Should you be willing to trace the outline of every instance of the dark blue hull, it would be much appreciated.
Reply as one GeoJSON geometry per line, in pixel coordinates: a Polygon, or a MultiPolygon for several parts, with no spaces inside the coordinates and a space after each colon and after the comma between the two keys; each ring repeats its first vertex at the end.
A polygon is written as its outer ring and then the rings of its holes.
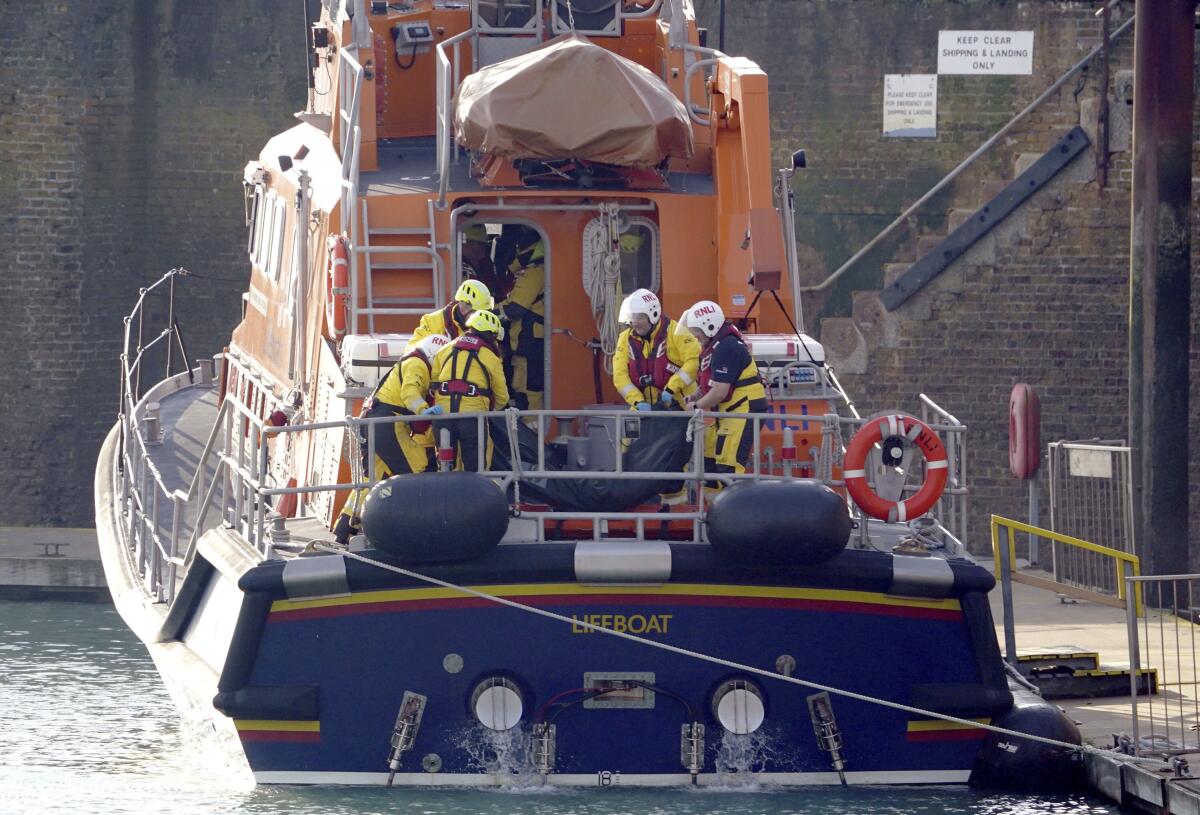
{"type": "MultiPolygon", "coordinates": [[[[681,727],[695,720],[705,725],[707,736],[697,782],[705,784],[734,771],[786,783],[837,783],[830,754],[818,748],[807,698],[817,691],[599,633],[426,584],[363,563],[344,561],[348,595],[302,598],[281,563],[265,563],[242,576],[243,605],[215,704],[235,721],[250,765],[259,781],[291,783],[384,783],[388,774],[389,740],[406,691],[426,699],[413,747],[401,755],[396,782],[407,784],[538,782],[566,784],[687,784],[692,780],[681,760],[681,727]],[[658,688],[651,707],[545,706],[599,672],[627,672],[658,688]],[[714,694],[739,677],[756,686],[765,717],[756,733],[739,736],[726,733],[714,710],[714,694]],[[478,685],[500,677],[522,702],[520,722],[501,734],[480,725],[471,705],[478,685]],[[550,773],[537,773],[531,757],[530,732],[533,723],[552,719],[556,727],[555,752],[550,773]]],[[[941,597],[914,597],[888,591],[896,583],[890,555],[850,550],[817,567],[732,567],[714,560],[707,546],[675,545],[671,583],[643,587],[582,585],[568,575],[571,544],[502,547],[480,562],[425,568],[437,577],[561,615],[771,672],[782,669],[803,680],[986,723],[1012,706],[984,593],[993,585],[990,575],[966,561],[950,563],[953,581],[941,597]]],[[[967,781],[986,732],[834,694],[831,698],[849,783],[941,783],[967,781]]]]}

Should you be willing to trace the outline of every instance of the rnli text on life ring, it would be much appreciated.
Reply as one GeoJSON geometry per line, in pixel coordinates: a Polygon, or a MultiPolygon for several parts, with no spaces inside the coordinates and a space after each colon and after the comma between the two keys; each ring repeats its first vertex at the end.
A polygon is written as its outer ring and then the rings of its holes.
{"type": "Polygon", "coordinates": [[[347,299],[349,291],[349,269],[347,243],[343,236],[330,236],[329,241],[329,263],[327,279],[326,314],[327,328],[331,338],[338,339],[346,333],[347,307],[347,299]]]}
{"type": "Polygon", "coordinates": [[[906,414],[888,414],[869,421],[852,438],[845,455],[843,476],[846,487],[854,501],[870,516],[890,522],[901,522],[919,517],[932,508],[943,492],[948,476],[948,461],[944,446],[935,432],[919,420],[906,414]],[[899,502],[886,500],[875,494],[867,483],[865,465],[869,451],[874,444],[899,436],[907,438],[925,456],[925,480],[915,495],[899,502]]]}

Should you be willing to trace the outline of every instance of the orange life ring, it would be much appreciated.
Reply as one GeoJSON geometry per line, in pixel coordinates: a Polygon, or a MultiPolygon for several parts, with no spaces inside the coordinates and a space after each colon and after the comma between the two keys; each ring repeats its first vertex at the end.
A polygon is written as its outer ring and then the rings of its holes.
{"type": "Polygon", "coordinates": [[[872,517],[891,522],[902,522],[919,517],[931,509],[943,493],[948,477],[948,461],[945,449],[938,435],[921,421],[910,415],[897,413],[880,416],[867,422],[852,438],[845,455],[843,477],[846,488],[859,507],[872,517]],[[875,444],[896,437],[903,437],[915,445],[925,458],[926,478],[916,494],[909,498],[898,502],[886,500],[874,493],[867,482],[865,467],[869,451],[875,444]]]}
{"type": "Polygon", "coordinates": [[[327,278],[326,317],[328,332],[332,338],[337,339],[346,334],[349,287],[349,267],[347,242],[343,236],[330,236],[329,241],[329,264],[327,278]]]}

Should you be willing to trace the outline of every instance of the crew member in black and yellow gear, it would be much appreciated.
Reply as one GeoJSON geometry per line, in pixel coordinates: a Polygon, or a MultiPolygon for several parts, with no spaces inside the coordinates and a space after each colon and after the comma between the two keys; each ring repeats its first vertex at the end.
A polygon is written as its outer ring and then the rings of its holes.
{"type": "MultiPolygon", "coordinates": [[[[432,390],[435,402],[434,408],[448,415],[459,415],[483,412],[505,407],[511,399],[504,375],[499,343],[504,337],[503,325],[492,311],[477,310],[467,319],[467,332],[436,356],[432,390]]],[[[476,418],[463,419],[440,419],[434,422],[435,439],[443,428],[449,431],[451,446],[457,450],[460,469],[477,472],[479,461],[479,423],[476,418]]],[[[485,421],[483,435],[487,439],[484,466],[490,469],[492,446],[485,421]]]]}
{"type": "Polygon", "coordinates": [[[515,255],[508,268],[515,274],[515,282],[500,309],[509,326],[507,343],[514,403],[521,409],[541,409],[543,405],[544,369],[545,308],[544,303],[544,243],[536,229],[518,224],[515,230],[515,255]]]}
{"type": "MultiPolygon", "coordinates": [[[[713,301],[699,301],[686,311],[679,324],[678,331],[688,331],[702,344],[699,367],[698,390],[686,403],[689,408],[728,413],[758,413],[767,411],[766,392],[749,348],[736,327],[725,319],[722,309],[713,301]]],[[[705,467],[709,472],[745,473],[753,444],[752,424],[746,419],[718,417],[716,422],[705,433],[705,467]]]]}
{"type": "MultiPolygon", "coordinates": [[[[437,334],[426,337],[404,355],[388,372],[364,405],[363,418],[372,418],[403,415],[434,414],[439,412],[430,396],[431,369],[438,352],[450,344],[444,335],[437,334]]],[[[424,472],[432,467],[433,445],[430,422],[411,422],[381,423],[360,427],[360,450],[363,473],[373,472],[373,480],[382,480],[393,475],[424,472]],[[374,462],[368,462],[369,447],[367,433],[374,433],[374,462]]],[[[335,527],[335,539],[345,545],[351,535],[357,534],[362,507],[369,490],[363,487],[348,498],[335,527]]]]}
{"type": "Polygon", "coordinates": [[[485,285],[494,299],[502,301],[508,296],[514,282],[514,275],[506,266],[498,267],[492,258],[494,237],[489,234],[484,224],[473,224],[463,229],[463,241],[460,249],[462,276],[464,280],[477,280],[485,285]]]}
{"type": "Polygon", "coordinates": [[[684,398],[694,391],[699,367],[700,345],[689,332],[677,332],[677,322],[664,315],[658,296],[646,289],[637,289],[624,299],[619,314],[619,322],[630,325],[618,337],[613,356],[613,383],[618,392],[630,407],[639,410],[678,408],[684,398]]]}
{"type": "Polygon", "coordinates": [[[452,301],[436,311],[423,315],[405,350],[410,352],[426,337],[441,334],[453,340],[465,333],[468,318],[474,311],[494,308],[493,297],[485,284],[477,280],[465,280],[459,287],[452,301]]]}

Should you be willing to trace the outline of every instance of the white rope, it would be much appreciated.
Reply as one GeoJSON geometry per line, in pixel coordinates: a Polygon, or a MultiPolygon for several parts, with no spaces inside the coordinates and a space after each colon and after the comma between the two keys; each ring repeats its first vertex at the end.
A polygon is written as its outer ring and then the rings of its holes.
{"type": "MultiPolygon", "coordinates": [[[[337,554],[424,582],[443,587],[508,607],[607,635],[755,675],[886,707],[912,714],[959,724],[975,729],[979,729],[1077,751],[1119,755],[1090,745],[1079,745],[1025,733],[931,711],[769,671],[759,668],[603,627],[458,585],[396,566],[375,561],[353,552],[346,552],[325,544],[315,544],[314,548],[333,554],[337,554]]],[[[1122,760],[1163,764],[1162,760],[1122,756],[1122,760]]]]}
{"type": "MultiPolygon", "coordinates": [[[[619,234],[613,237],[611,227],[603,230],[587,230],[590,246],[585,254],[589,261],[588,267],[584,271],[584,281],[604,356],[604,365],[607,372],[612,374],[612,359],[619,333],[616,318],[619,307],[617,292],[620,270],[619,234]]],[[[606,211],[604,221],[611,225],[615,220],[615,214],[606,211]]]]}

